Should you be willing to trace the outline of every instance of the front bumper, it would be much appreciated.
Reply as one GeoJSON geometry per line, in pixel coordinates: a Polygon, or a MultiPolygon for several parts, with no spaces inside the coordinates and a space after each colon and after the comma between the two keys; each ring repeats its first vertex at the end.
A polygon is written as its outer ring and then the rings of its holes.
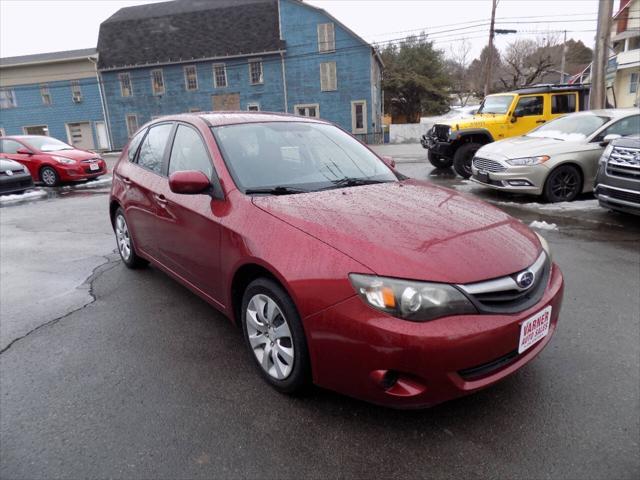
{"type": "Polygon", "coordinates": [[[34,186],[32,178],[30,174],[24,173],[20,173],[22,174],[4,175],[0,176],[0,194],[7,194],[16,192],[20,192],[30,188],[34,186]]]}
{"type": "Polygon", "coordinates": [[[304,320],[312,362],[313,379],[317,385],[377,404],[399,408],[418,408],[430,406],[483,389],[511,374],[533,359],[548,343],[556,329],[563,296],[563,277],[558,267],[553,265],[547,286],[542,298],[535,306],[517,314],[499,315],[465,315],[446,317],[423,323],[406,321],[376,312],[355,296],[304,320]],[[548,306],[552,306],[551,324],[548,335],[522,354],[517,354],[521,323],[548,306]],[[397,382],[391,386],[385,383],[385,371],[399,374],[397,382]]]}
{"type": "Polygon", "coordinates": [[[92,163],[98,164],[99,170],[91,170],[91,163],[78,162],[78,163],[69,165],[61,164],[56,165],[56,170],[60,176],[60,180],[64,182],[79,181],[95,178],[99,176],[107,173],[107,167],[103,159],[92,163]]]}
{"type": "Polygon", "coordinates": [[[541,165],[517,167],[509,167],[505,172],[485,172],[486,176],[481,174],[478,168],[472,165],[472,173],[471,180],[484,186],[494,189],[526,194],[541,195],[543,192],[544,186],[549,170],[545,165],[541,165]],[[529,185],[516,185],[521,182],[527,182],[529,185]],[[515,184],[509,183],[514,182],[515,184]]]}

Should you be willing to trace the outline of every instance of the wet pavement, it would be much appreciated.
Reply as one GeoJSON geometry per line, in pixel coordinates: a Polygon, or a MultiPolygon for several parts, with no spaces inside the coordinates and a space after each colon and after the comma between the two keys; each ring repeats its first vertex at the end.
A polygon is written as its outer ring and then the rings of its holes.
{"type": "Polygon", "coordinates": [[[474,195],[510,212],[546,237],[567,281],[558,334],[534,362],[499,384],[477,394],[424,411],[402,412],[379,408],[318,389],[301,398],[284,397],[267,387],[254,371],[239,332],[207,304],[154,268],[130,272],[119,263],[108,219],[108,183],[89,188],[47,189],[46,196],[29,202],[0,203],[0,478],[193,478],[405,477],[454,478],[638,478],[640,447],[640,222],[638,218],[602,210],[588,194],[572,204],[547,205],[534,198],[505,196],[430,168],[419,145],[377,146],[381,154],[394,156],[401,172],[474,195]]]}

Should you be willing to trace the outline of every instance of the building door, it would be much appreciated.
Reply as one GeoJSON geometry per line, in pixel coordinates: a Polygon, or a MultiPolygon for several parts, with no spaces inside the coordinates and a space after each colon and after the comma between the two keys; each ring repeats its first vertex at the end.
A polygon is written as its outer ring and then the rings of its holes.
{"type": "Polygon", "coordinates": [[[37,125],[35,126],[31,126],[23,127],[24,134],[27,135],[47,135],[49,134],[48,127],[45,125],[37,125]]]}
{"type": "Polygon", "coordinates": [[[95,122],[96,133],[97,141],[97,148],[100,150],[105,150],[109,149],[109,144],[107,131],[105,122],[99,121],[101,122],[95,122]]]}
{"type": "Polygon", "coordinates": [[[69,143],[75,147],[83,149],[91,150],[95,148],[93,138],[93,134],[90,122],[81,122],[77,123],[67,123],[67,129],[68,139],[69,143]]]}
{"type": "Polygon", "coordinates": [[[233,93],[231,94],[224,94],[212,95],[213,107],[214,111],[240,111],[240,95],[237,93],[233,93]]]}
{"type": "Polygon", "coordinates": [[[362,100],[363,101],[353,101],[351,104],[352,128],[352,133],[357,134],[367,134],[367,112],[366,101],[362,100]]]}

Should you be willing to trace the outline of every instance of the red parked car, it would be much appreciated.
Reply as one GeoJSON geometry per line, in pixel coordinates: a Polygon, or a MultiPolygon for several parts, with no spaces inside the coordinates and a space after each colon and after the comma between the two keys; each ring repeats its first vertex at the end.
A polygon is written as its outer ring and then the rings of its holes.
{"type": "Polygon", "coordinates": [[[136,268],[149,262],[178,280],[242,327],[250,355],[265,380],[281,392],[294,392],[311,383],[379,404],[404,408],[428,406],[487,387],[528,363],[546,346],[556,328],[563,294],[563,280],[545,241],[522,223],[494,207],[431,184],[404,177],[365,146],[336,126],[314,119],[267,113],[210,113],[164,117],[144,126],[131,140],[115,167],[109,208],[120,254],[127,267],[136,268]]]}
{"type": "Polygon", "coordinates": [[[5,156],[26,166],[35,182],[40,182],[47,186],[55,186],[63,182],[79,181],[93,179],[107,172],[106,163],[99,155],[93,152],[76,148],[52,137],[35,135],[15,136],[0,137],[0,150],[5,156]]]}

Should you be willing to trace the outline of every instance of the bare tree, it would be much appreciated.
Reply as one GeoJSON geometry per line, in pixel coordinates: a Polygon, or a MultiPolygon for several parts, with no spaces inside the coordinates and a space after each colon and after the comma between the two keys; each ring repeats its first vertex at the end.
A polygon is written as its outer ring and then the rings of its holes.
{"type": "Polygon", "coordinates": [[[470,56],[471,46],[470,42],[465,37],[455,47],[451,46],[448,62],[449,73],[451,76],[451,91],[458,99],[461,106],[465,106],[472,95],[472,88],[470,84],[469,66],[471,62],[470,56]]]}
{"type": "Polygon", "coordinates": [[[558,49],[554,48],[558,43],[557,37],[552,36],[548,36],[539,40],[519,39],[512,42],[508,45],[502,58],[503,62],[503,66],[500,78],[501,82],[506,89],[511,89],[533,84],[550,72],[557,63],[557,53],[558,49]]]}

